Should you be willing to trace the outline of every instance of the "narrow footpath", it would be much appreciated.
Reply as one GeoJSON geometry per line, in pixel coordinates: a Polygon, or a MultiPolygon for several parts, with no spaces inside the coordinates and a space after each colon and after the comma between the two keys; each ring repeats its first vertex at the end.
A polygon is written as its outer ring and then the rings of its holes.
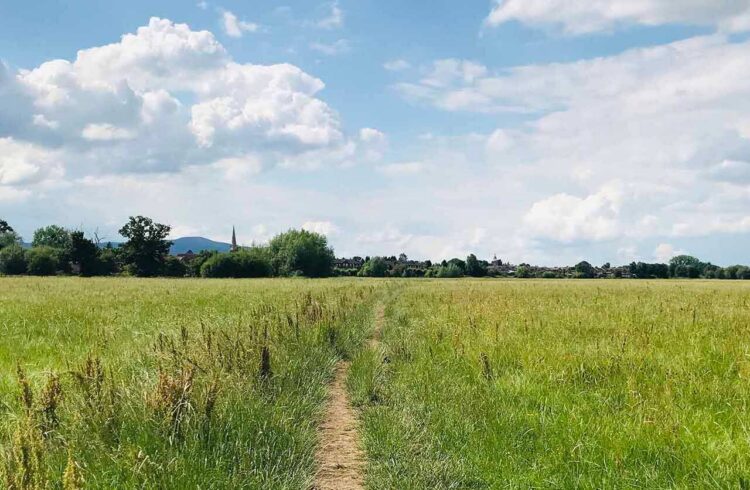
{"type": "MultiPolygon", "coordinates": [[[[324,420],[319,429],[319,444],[316,453],[316,461],[318,469],[313,486],[313,490],[355,490],[364,489],[364,474],[366,459],[362,446],[357,415],[349,400],[346,384],[350,363],[342,360],[336,367],[334,380],[329,389],[329,396],[324,420]]],[[[374,333],[368,344],[368,348],[377,348],[384,322],[384,305],[378,304],[375,309],[374,318],[374,333]]]]}

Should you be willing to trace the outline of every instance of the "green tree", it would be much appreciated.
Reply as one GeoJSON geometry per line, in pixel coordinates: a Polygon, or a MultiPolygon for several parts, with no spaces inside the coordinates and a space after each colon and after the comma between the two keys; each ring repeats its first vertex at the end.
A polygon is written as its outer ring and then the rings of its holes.
{"type": "Polygon", "coordinates": [[[575,265],[575,272],[577,278],[593,278],[595,273],[593,266],[587,261],[583,261],[575,265]]]}
{"type": "Polygon", "coordinates": [[[434,277],[443,278],[456,278],[464,276],[464,270],[456,263],[451,261],[445,266],[439,267],[434,277]]]}
{"type": "Polygon", "coordinates": [[[309,277],[326,277],[332,274],[335,257],[332,249],[328,245],[327,238],[323,235],[305,230],[290,230],[274,237],[269,244],[269,248],[275,273],[281,276],[301,275],[309,277]]]}
{"type": "Polygon", "coordinates": [[[7,275],[14,275],[25,274],[27,267],[24,250],[19,244],[15,243],[5,247],[0,250],[0,273],[7,275]]]}
{"type": "Polygon", "coordinates": [[[47,246],[37,246],[25,252],[25,258],[27,266],[27,272],[32,275],[45,276],[55,275],[58,269],[59,258],[60,250],[47,246]]]}
{"type": "Polygon", "coordinates": [[[143,216],[130,217],[128,222],[118,232],[128,240],[122,245],[123,260],[129,271],[137,276],[149,277],[158,275],[162,270],[171,246],[171,242],[167,240],[171,227],[167,225],[156,223],[151,219],[143,216]]]}
{"type": "Polygon", "coordinates": [[[389,267],[387,262],[381,257],[372,257],[365,262],[360,271],[359,275],[366,277],[385,277],[388,273],[389,267]]]}
{"type": "Polygon", "coordinates": [[[70,243],[68,251],[68,255],[73,264],[78,267],[80,275],[85,276],[92,276],[97,274],[99,269],[98,258],[98,247],[92,240],[85,238],[83,231],[75,231],[70,233],[70,243]]]}
{"type": "Polygon", "coordinates": [[[531,271],[529,267],[525,265],[522,265],[518,266],[515,272],[515,277],[520,278],[530,278],[532,275],[531,271]]]}
{"type": "Polygon", "coordinates": [[[70,246],[71,239],[70,232],[64,228],[56,225],[50,225],[36,230],[33,236],[32,247],[39,247],[44,246],[62,250],[67,250],[70,246]]]}
{"type": "Polygon", "coordinates": [[[180,260],[174,256],[167,256],[163,265],[162,270],[160,275],[167,277],[173,277],[175,278],[184,277],[187,275],[188,269],[186,265],[180,260]]]}
{"type": "Polygon", "coordinates": [[[200,271],[201,277],[214,278],[251,278],[268,277],[272,275],[272,267],[267,249],[260,247],[254,247],[233,253],[222,253],[213,255],[203,262],[200,271]]]}
{"type": "Polygon", "coordinates": [[[467,258],[465,262],[465,271],[468,276],[475,277],[483,277],[487,275],[487,263],[483,261],[479,261],[474,254],[470,254],[467,258]]]}
{"type": "Polygon", "coordinates": [[[4,220],[0,219],[0,249],[15,244],[21,245],[21,238],[8,223],[4,220]]]}

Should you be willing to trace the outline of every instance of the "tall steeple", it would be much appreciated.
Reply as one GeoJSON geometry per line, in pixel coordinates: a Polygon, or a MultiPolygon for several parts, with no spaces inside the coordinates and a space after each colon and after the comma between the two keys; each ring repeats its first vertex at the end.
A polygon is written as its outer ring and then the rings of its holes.
{"type": "Polygon", "coordinates": [[[236,238],[235,228],[233,225],[232,236],[230,252],[236,252],[238,249],[236,238]]]}

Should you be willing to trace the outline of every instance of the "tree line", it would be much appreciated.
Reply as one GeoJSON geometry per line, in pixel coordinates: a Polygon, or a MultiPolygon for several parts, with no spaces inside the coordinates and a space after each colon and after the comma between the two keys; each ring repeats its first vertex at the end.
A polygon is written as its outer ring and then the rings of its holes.
{"type": "Polygon", "coordinates": [[[143,216],[133,216],[118,231],[127,240],[116,247],[110,243],[103,245],[97,236],[88,237],[81,231],[69,230],[57,225],[42,227],[34,232],[31,248],[25,249],[17,232],[5,221],[0,219],[0,275],[41,275],[72,274],[89,277],[120,274],[142,277],[170,277],[245,278],[302,276],[307,277],[348,276],[375,277],[432,277],[436,278],[477,277],[556,278],[659,278],[750,279],[750,267],[739,265],[720,267],[688,255],[678,255],[666,263],[634,262],[628,265],[613,267],[608,263],[597,267],[584,260],[571,267],[541,267],[528,264],[513,265],[496,259],[492,261],[482,260],[472,253],[464,259],[456,258],[439,262],[409,260],[405,253],[398,256],[337,259],[325,236],[304,230],[291,230],[277,235],[267,244],[240,248],[232,252],[202,251],[192,256],[179,258],[169,254],[172,243],[168,238],[171,227],[143,216]]]}
{"type": "Polygon", "coordinates": [[[87,277],[120,274],[142,277],[235,277],[239,278],[285,276],[325,277],[333,274],[334,253],[325,236],[304,230],[291,230],[277,235],[267,244],[241,248],[231,253],[204,251],[185,261],[168,253],[172,244],[168,237],[172,227],[143,216],[133,216],[118,231],[127,241],[114,248],[110,242],[103,247],[97,237],[86,237],[82,231],[72,231],[56,225],[47,226],[34,231],[31,248],[23,249],[21,238],[6,221],[0,219],[0,273],[6,275],[40,275],[73,274],[87,277]]]}

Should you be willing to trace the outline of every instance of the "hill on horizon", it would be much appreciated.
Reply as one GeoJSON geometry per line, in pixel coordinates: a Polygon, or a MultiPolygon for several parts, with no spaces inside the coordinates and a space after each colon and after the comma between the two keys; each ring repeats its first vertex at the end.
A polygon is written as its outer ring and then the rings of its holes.
{"type": "Polygon", "coordinates": [[[224,252],[230,251],[231,246],[229,243],[219,242],[202,237],[183,237],[172,240],[173,243],[170,249],[170,254],[174,255],[186,253],[189,249],[196,253],[206,250],[224,252]]]}

